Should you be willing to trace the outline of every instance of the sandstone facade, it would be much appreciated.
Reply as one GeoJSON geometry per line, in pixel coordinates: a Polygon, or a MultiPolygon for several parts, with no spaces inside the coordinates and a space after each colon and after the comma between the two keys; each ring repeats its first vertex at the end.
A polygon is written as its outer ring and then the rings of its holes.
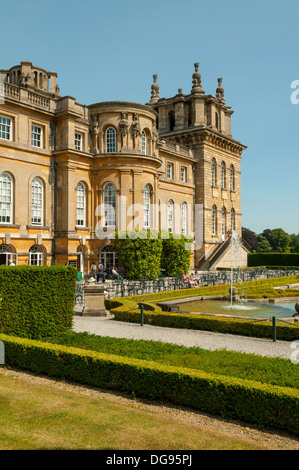
{"type": "Polygon", "coordinates": [[[148,104],[115,101],[83,105],[70,96],[61,96],[56,80],[57,74],[34,66],[28,61],[17,66],[1,70],[0,93],[0,263],[31,264],[72,264],[85,274],[89,272],[92,263],[102,262],[108,270],[119,261],[110,241],[116,227],[122,230],[150,228],[176,233],[198,234],[191,267],[200,268],[214,250],[224,242],[232,228],[241,235],[241,157],[245,146],[231,137],[231,109],[225,102],[221,78],[215,95],[206,95],[201,86],[201,77],[196,63],[191,92],[185,96],[180,88],[177,95],[169,99],[161,98],[156,74],[148,104]]]}

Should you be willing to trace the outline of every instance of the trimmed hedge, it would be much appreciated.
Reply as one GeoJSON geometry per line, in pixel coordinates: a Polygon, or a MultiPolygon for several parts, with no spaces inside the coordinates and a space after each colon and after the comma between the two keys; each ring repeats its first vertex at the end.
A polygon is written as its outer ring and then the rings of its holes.
{"type": "MultiPolygon", "coordinates": [[[[187,329],[209,331],[220,333],[262,338],[273,338],[273,329],[271,321],[262,321],[233,318],[222,316],[217,316],[198,314],[161,313],[157,311],[151,312],[144,310],[144,323],[157,326],[172,328],[187,329]]],[[[278,340],[291,341],[299,340],[299,327],[294,325],[280,322],[277,318],[276,327],[276,337],[278,340]]],[[[140,309],[133,309],[129,310],[124,307],[110,310],[117,321],[140,323],[141,313],[140,309]]]]}
{"type": "Polygon", "coordinates": [[[277,267],[280,266],[291,267],[295,267],[299,266],[299,253],[265,253],[259,252],[261,253],[248,253],[248,267],[267,266],[277,267]]]}
{"type": "MultiPolygon", "coordinates": [[[[230,285],[225,284],[214,286],[179,290],[133,296],[115,299],[109,299],[105,300],[105,305],[115,317],[119,321],[141,323],[141,312],[139,307],[143,304],[144,308],[144,323],[163,327],[201,330],[255,337],[266,338],[273,338],[273,331],[271,321],[258,321],[253,318],[252,320],[227,317],[198,314],[170,313],[162,312],[160,307],[155,304],[160,301],[180,299],[191,297],[215,296],[228,296],[230,285]]],[[[240,294],[250,298],[275,297],[285,296],[285,292],[280,293],[273,290],[273,295],[270,294],[271,288],[291,283],[299,282],[299,276],[295,275],[279,278],[264,279],[257,281],[249,281],[233,284],[240,289],[240,294]]],[[[277,339],[287,341],[299,340],[299,326],[291,324],[283,323],[277,319],[276,328],[276,335],[277,339]]],[[[296,291],[292,291],[292,296],[296,295],[296,291]]]]}
{"type": "Polygon", "coordinates": [[[0,296],[1,300],[0,313],[0,332],[16,336],[37,339],[56,334],[60,331],[71,328],[72,324],[77,272],[75,268],[62,266],[0,266],[0,296]]]}
{"type": "Polygon", "coordinates": [[[298,390],[270,385],[248,380],[212,374],[200,371],[163,365],[147,361],[104,354],[20,338],[16,338],[0,334],[0,339],[5,345],[5,357],[7,365],[86,385],[94,386],[105,389],[117,390],[151,400],[162,400],[194,408],[230,419],[236,419],[262,426],[269,428],[279,429],[299,435],[299,399],[298,390]]]}

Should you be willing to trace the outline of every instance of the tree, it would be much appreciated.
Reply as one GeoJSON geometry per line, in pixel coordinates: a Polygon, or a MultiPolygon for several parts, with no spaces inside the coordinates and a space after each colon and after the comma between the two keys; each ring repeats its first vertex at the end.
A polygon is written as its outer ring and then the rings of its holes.
{"type": "Polygon", "coordinates": [[[282,252],[286,252],[285,253],[290,251],[290,243],[291,239],[289,234],[287,234],[284,230],[280,228],[276,228],[276,229],[271,230],[264,231],[263,234],[267,239],[272,247],[274,251],[282,252]]]}
{"type": "Polygon", "coordinates": [[[269,242],[267,238],[260,234],[260,235],[257,236],[258,242],[258,252],[270,252],[272,251],[272,247],[269,242]]]}
{"type": "Polygon", "coordinates": [[[299,234],[291,234],[290,237],[290,251],[293,253],[299,253],[299,234]]]}
{"type": "Polygon", "coordinates": [[[258,241],[256,234],[252,231],[246,228],[242,227],[242,237],[245,242],[255,251],[258,251],[259,246],[258,241]]]}

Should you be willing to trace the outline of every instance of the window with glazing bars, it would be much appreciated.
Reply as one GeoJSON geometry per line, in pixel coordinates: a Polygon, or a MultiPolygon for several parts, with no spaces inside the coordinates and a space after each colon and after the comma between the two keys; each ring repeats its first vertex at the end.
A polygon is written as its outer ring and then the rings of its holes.
{"type": "Polygon", "coordinates": [[[76,226],[85,226],[86,220],[86,194],[85,187],[83,183],[79,183],[77,186],[76,197],[76,226]]]}
{"type": "Polygon", "coordinates": [[[116,226],[116,191],[115,186],[111,183],[109,183],[105,185],[103,193],[104,211],[104,226],[116,226]]]}
{"type": "Polygon", "coordinates": [[[150,225],[150,190],[148,185],[146,185],[144,189],[143,200],[143,205],[144,219],[143,226],[145,227],[149,227],[150,225]]]}
{"type": "Polygon", "coordinates": [[[43,184],[41,180],[37,178],[35,178],[32,183],[32,208],[31,223],[37,225],[42,225],[43,223],[43,184]]]}
{"type": "Polygon", "coordinates": [[[116,151],[116,132],[114,128],[108,128],[106,132],[106,152],[109,153],[115,153],[116,151]]]}
{"type": "Polygon", "coordinates": [[[2,116],[0,116],[0,138],[6,140],[12,140],[12,119],[2,116]]]}
{"type": "Polygon", "coordinates": [[[0,223],[12,223],[12,220],[13,190],[12,178],[8,174],[4,173],[0,175],[0,223]]]}
{"type": "Polygon", "coordinates": [[[81,133],[75,133],[75,149],[79,151],[83,151],[82,150],[83,137],[81,133]]]}
{"type": "Polygon", "coordinates": [[[41,148],[43,145],[43,131],[42,127],[34,125],[32,125],[31,142],[32,146],[41,148]]]}

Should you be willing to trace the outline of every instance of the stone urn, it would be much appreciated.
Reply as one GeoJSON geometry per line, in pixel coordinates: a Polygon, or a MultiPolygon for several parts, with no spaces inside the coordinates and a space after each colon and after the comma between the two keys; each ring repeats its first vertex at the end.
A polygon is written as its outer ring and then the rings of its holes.
{"type": "Polygon", "coordinates": [[[92,284],[84,286],[84,306],[82,312],[82,316],[107,316],[108,312],[105,308],[104,299],[104,287],[105,286],[101,285],[92,284]]]}

